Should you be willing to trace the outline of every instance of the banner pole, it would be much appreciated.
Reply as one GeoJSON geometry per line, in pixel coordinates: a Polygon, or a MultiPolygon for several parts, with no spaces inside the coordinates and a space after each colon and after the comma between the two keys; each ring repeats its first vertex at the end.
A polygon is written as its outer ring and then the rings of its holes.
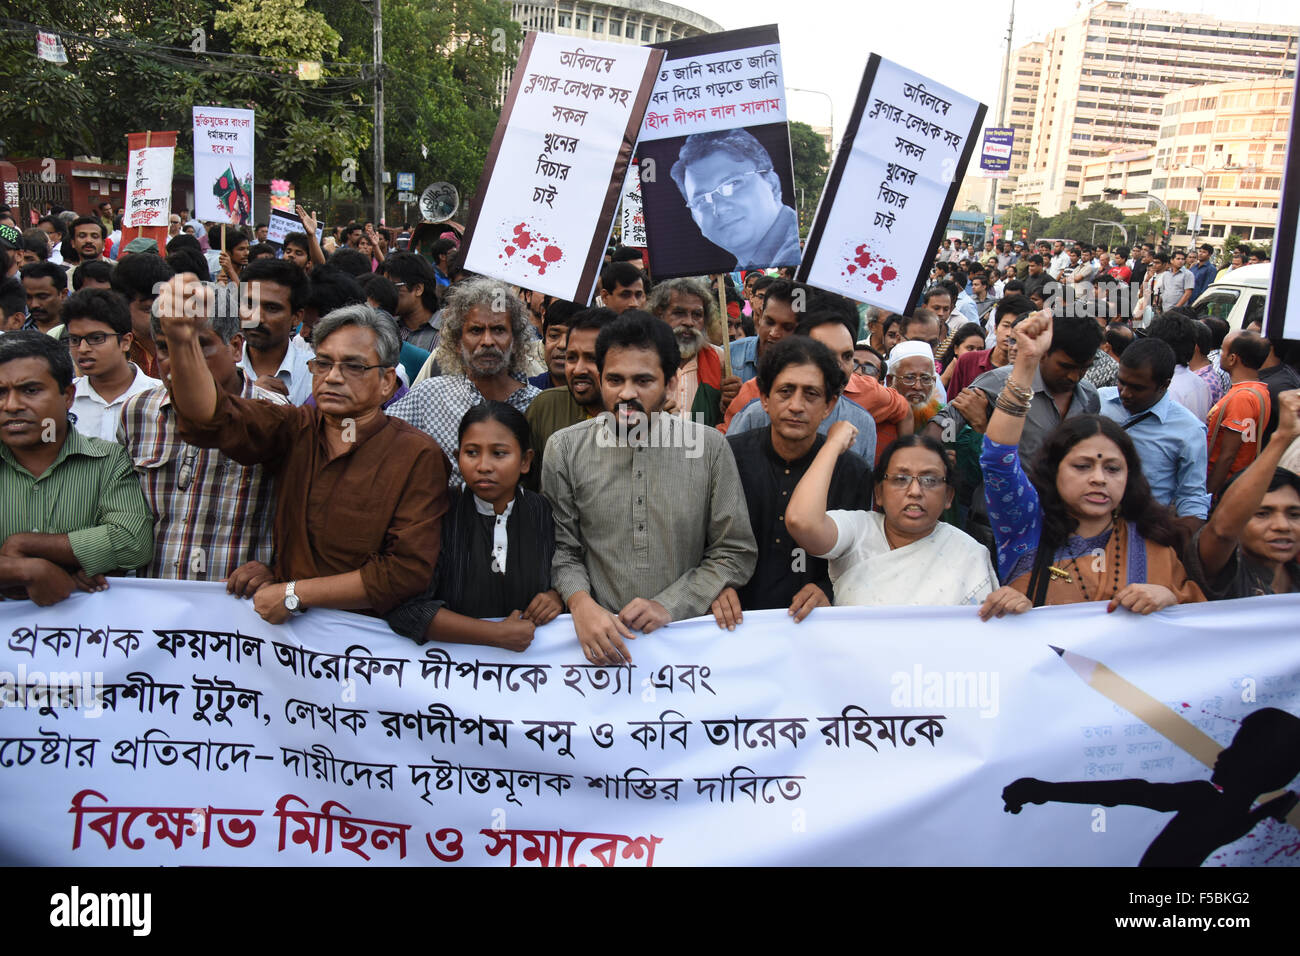
{"type": "Polygon", "coordinates": [[[729,327],[727,317],[724,278],[724,274],[720,274],[716,277],[719,308],[719,317],[722,333],[722,363],[724,377],[732,377],[733,373],[731,360],[730,349],[729,327]]]}

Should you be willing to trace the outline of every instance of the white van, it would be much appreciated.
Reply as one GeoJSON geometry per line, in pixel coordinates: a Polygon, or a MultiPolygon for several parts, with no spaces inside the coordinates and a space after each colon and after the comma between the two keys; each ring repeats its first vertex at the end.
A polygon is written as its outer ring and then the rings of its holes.
{"type": "Polygon", "coordinates": [[[1257,319],[1262,326],[1266,319],[1266,306],[1272,271],[1272,261],[1241,267],[1223,275],[1221,279],[1210,284],[1192,306],[1198,316],[1213,316],[1226,320],[1233,331],[1241,329],[1257,319]]]}

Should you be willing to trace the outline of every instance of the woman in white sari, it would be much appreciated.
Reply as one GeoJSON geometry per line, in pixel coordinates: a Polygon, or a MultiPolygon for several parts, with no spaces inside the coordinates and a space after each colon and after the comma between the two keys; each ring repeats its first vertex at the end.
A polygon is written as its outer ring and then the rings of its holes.
{"type": "Polygon", "coordinates": [[[837,457],[851,447],[856,430],[847,420],[832,424],[824,445],[791,497],[785,520],[792,538],[811,555],[828,559],[835,605],[979,605],[999,584],[988,550],[959,529],[938,520],[954,496],[952,469],[940,443],[925,435],[900,437],[882,452],[874,473],[876,506],[884,511],[826,511],[827,490],[837,457]]]}

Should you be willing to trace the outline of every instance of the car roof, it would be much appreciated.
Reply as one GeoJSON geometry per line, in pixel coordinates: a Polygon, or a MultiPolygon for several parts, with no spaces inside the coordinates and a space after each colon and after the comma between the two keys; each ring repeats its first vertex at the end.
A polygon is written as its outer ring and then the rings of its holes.
{"type": "Polygon", "coordinates": [[[1250,265],[1246,265],[1227,273],[1213,285],[1230,286],[1244,286],[1267,289],[1270,285],[1272,273],[1272,261],[1250,265]]]}

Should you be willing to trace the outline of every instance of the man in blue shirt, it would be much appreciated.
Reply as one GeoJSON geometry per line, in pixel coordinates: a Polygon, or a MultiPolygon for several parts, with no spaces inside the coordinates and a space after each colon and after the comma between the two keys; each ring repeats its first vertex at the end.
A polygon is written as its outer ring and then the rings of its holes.
{"type": "Polygon", "coordinates": [[[1211,499],[1206,489],[1207,461],[1206,424],[1167,394],[1175,363],[1174,349],[1162,340],[1149,337],[1136,340],[1122,353],[1118,374],[1119,386],[1099,389],[1100,413],[1121,425],[1133,440],[1142,463],[1143,472],[1157,501],[1172,507],[1180,524],[1192,533],[1206,520],[1211,499]]]}
{"type": "Polygon", "coordinates": [[[1195,278],[1192,297],[1188,304],[1194,303],[1216,277],[1218,269],[1212,258],[1214,251],[1213,247],[1207,243],[1200,246],[1197,251],[1197,262],[1189,268],[1195,278]]]}

